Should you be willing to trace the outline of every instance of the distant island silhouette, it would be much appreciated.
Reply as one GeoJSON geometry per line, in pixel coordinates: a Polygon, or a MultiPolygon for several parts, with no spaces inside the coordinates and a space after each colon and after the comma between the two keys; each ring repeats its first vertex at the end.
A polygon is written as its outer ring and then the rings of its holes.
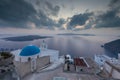
{"type": "Polygon", "coordinates": [[[116,53],[116,54],[120,53],[120,39],[119,39],[112,41],[104,44],[104,48],[112,52],[112,53],[116,53]]]}
{"type": "Polygon", "coordinates": [[[11,41],[31,41],[37,39],[42,39],[49,38],[53,38],[50,36],[45,36],[33,35],[29,35],[25,36],[21,36],[11,37],[3,38],[4,40],[11,41]]]}
{"type": "Polygon", "coordinates": [[[93,34],[80,34],[68,33],[62,33],[60,34],[56,34],[59,35],[76,35],[87,36],[97,36],[93,34]]]}

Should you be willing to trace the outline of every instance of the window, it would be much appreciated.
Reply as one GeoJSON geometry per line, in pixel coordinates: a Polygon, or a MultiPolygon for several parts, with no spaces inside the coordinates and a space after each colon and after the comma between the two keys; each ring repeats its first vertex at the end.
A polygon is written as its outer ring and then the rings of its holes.
{"type": "Polygon", "coordinates": [[[32,60],[30,59],[32,58],[28,57],[28,61],[32,60]]]}
{"type": "Polygon", "coordinates": [[[39,55],[37,55],[37,58],[39,58],[39,55]]]}

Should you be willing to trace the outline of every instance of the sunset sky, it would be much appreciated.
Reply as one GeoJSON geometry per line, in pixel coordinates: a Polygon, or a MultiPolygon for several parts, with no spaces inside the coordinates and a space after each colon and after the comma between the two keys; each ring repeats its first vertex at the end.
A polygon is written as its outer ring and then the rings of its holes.
{"type": "Polygon", "coordinates": [[[0,34],[7,34],[26,33],[30,34],[35,33],[45,33],[49,34],[56,33],[70,32],[83,33],[91,33],[95,34],[100,33],[105,34],[103,33],[112,34],[119,34],[120,36],[120,0],[0,0],[0,34]]]}

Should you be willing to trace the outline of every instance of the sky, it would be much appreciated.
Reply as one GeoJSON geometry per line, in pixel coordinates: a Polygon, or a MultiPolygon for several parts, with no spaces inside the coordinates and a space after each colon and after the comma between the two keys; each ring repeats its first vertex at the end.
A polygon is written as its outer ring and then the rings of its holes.
{"type": "Polygon", "coordinates": [[[51,34],[69,32],[82,33],[80,32],[87,33],[91,33],[95,34],[99,33],[106,34],[102,32],[106,31],[107,34],[120,34],[120,0],[0,0],[0,34],[9,34],[24,33],[33,34],[31,33],[39,34],[37,33],[43,34],[41,33],[51,34]]]}

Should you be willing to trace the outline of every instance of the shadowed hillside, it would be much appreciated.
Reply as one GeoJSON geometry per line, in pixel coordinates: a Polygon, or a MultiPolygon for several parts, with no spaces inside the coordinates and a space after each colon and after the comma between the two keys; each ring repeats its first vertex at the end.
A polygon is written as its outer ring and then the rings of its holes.
{"type": "Polygon", "coordinates": [[[120,51],[120,39],[117,39],[117,40],[109,42],[105,44],[104,43],[104,48],[109,50],[110,51],[114,53],[119,53],[120,51]]]}

